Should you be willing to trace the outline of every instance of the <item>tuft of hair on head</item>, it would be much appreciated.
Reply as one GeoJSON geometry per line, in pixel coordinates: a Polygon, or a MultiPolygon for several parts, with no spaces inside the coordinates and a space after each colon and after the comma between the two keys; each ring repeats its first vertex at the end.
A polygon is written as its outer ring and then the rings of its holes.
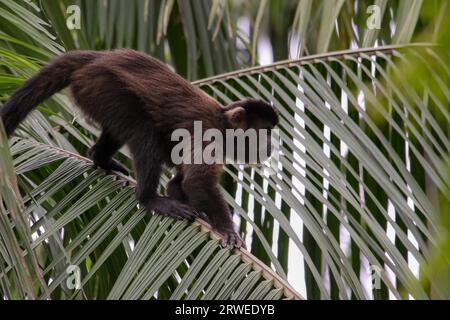
{"type": "Polygon", "coordinates": [[[258,117],[262,117],[274,126],[278,125],[279,119],[278,111],[269,103],[259,99],[251,98],[240,100],[232,103],[226,106],[224,110],[231,110],[240,107],[244,109],[249,116],[254,115],[258,117]]]}
{"type": "Polygon", "coordinates": [[[242,101],[243,102],[242,106],[246,111],[249,115],[256,114],[260,117],[264,118],[268,121],[274,126],[278,124],[279,120],[279,116],[277,110],[269,103],[262,100],[250,98],[242,101]]]}

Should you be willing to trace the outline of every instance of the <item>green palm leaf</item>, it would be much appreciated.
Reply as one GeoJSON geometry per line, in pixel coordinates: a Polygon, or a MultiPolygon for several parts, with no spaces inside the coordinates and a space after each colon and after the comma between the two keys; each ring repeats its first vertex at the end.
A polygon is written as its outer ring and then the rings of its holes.
{"type": "MultiPolygon", "coordinates": [[[[108,176],[98,170],[94,170],[90,160],[55,147],[24,139],[16,139],[11,146],[16,171],[20,176],[20,186],[28,192],[24,199],[25,207],[24,216],[30,215],[32,220],[30,233],[19,240],[31,243],[30,249],[17,252],[5,241],[6,252],[16,259],[39,253],[39,266],[31,272],[34,276],[42,275],[46,281],[41,283],[36,295],[39,299],[72,297],[121,299],[152,298],[201,298],[212,299],[217,297],[245,299],[257,293],[259,298],[299,298],[298,294],[283,280],[248,253],[221,248],[217,235],[213,234],[209,226],[202,222],[191,225],[185,222],[146,213],[143,209],[139,209],[133,191],[135,183],[131,178],[108,176]],[[66,285],[68,275],[65,270],[70,264],[82,268],[81,288],[71,295],[66,285]],[[108,280],[102,290],[94,292],[88,289],[95,283],[105,281],[105,276],[108,280]],[[242,283],[251,273],[252,279],[251,284],[242,283]],[[264,282],[264,291],[257,286],[264,282]],[[46,172],[49,176],[43,177],[42,172],[46,172]],[[24,157],[27,161],[22,165],[24,157]]],[[[5,266],[1,277],[4,281],[16,269],[10,261],[5,266]]],[[[6,221],[6,227],[13,227],[14,221],[6,221]]],[[[9,211],[3,211],[2,217],[6,218],[9,211]]]]}
{"type": "MultiPolygon", "coordinates": [[[[426,100],[404,82],[395,82],[392,77],[401,78],[401,72],[396,65],[398,59],[412,65],[411,59],[421,58],[424,63],[435,53],[421,50],[401,50],[397,47],[385,47],[376,49],[363,49],[319,55],[277,63],[273,65],[242,70],[195,82],[202,88],[225,104],[237,99],[250,96],[272,101],[280,112],[281,157],[277,174],[269,177],[258,183],[251,176],[262,172],[249,173],[242,169],[237,172],[227,171],[234,180],[243,175],[243,190],[239,196],[243,198],[247,192],[266,209],[265,213],[275,219],[302,253],[311,276],[311,287],[319,286],[320,296],[328,297],[328,291],[321,285],[323,274],[321,268],[329,268],[330,276],[336,283],[340,297],[347,297],[346,288],[350,287],[357,298],[366,298],[359,279],[359,271],[352,267],[341,247],[340,233],[333,233],[330,226],[323,221],[325,216],[332,215],[351,237],[355,244],[353,251],[362,255],[374,266],[389,267],[400,282],[418,297],[426,296],[408,266],[408,259],[396,244],[392,243],[386,231],[387,222],[394,230],[396,238],[420,264],[424,264],[430,254],[427,245],[435,241],[436,225],[434,221],[436,209],[429,199],[402,157],[404,149],[397,150],[382,130],[390,130],[390,137],[396,136],[409,146],[408,156],[416,158],[431,181],[441,192],[446,193],[449,187],[444,168],[450,149],[448,136],[445,132],[445,120],[438,123],[437,119],[449,119],[449,110],[444,106],[449,103],[427,92],[441,109],[432,115],[426,100]],[[284,202],[298,215],[313,238],[312,245],[303,243],[281,209],[284,202]],[[274,189],[283,202],[277,204],[276,194],[267,198],[266,189],[274,189]],[[379,194],[375,194],[370,181],[376,181],[379,194]],[[356,168],[349,161],[352,157],[358,159],[359,164],[356,168]],[[322,256],[321,261],[314,257],[316,247],[322,256]],[[326,127],[333,134],[335,141],[326,136],[326,127]],[[419,248],[408,236],[408,232],[413,234],[419,248]],[[342,98],[346,99],[347,111],[342,108],[342,98]],[[400,124],[392,119],[394,112],[400,119],[400,124]],[[384,192],[386,199],[381,201],[379,189],[384,192]],[[343,144],[349,149],[346,155],[341,150],[343,144]],[[355,119],[350,116],[352,109],[359,116],[355,119]],[[349,214],[350,207],[356,214],[349,214]],[[388,110],[383,105],[392,106],[388,110]],[[390,210],[395,210],[394,218],[390,210]]],[[[448,66],[443,64],[438,67],[445,70],[434,78],[439,83],[448,83],[448,66]]],[[[399,293],[386,275],[381,275],[386,286],[400,298],[399,293]]],[[[423,90],[433,83],[423,84],[423,90]]],[[[278,265],[270,254],[272,264],[278,265]]],[[[257,256],[261,252],[251,250],[257,256]]],[[[287,270],[278,270],[281,275],[287,270]]],[[[237,194],[231,194],[236,200],[237,194]]]]}

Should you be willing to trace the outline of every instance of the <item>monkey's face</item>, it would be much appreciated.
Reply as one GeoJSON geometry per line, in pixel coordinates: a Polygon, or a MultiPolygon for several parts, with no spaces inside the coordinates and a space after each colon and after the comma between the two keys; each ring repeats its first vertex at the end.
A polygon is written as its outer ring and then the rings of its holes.
{"type": "MultiPolygon", "coordinates": [[[[227,144],[226,149],[226,155],[229,160],[230,158],[238,164],[260,164],[269,158],[272,153],[272,130],[278,123],[278,115],[274,108],[269,104],[260,100],[248,99],[247,100],[239,101],[227,106],[225,113],[229,124],[229,129],[233,130],[234,136],[230,138],[233,140],[233,146],[227,144]],[[234,153],[230,156],[231,147],[234,153]]],[[[228,140],[231,136],[227,136],[228,140]]]]}

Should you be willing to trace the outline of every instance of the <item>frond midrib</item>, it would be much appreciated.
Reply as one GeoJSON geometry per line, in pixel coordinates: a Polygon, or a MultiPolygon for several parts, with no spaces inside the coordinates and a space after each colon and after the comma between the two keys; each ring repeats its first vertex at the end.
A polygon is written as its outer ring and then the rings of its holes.
{"type": "Polygon", "coordinates": [[[369,54],[379,52],[393,52],[391,51],[407,48],[412,48],[416,47],[423,48],[438,46],[434,43],[409,43],[411,44],[397,45],[390,45],[375,47],[342,50],[316,54],[306,56],[296,59],[289,59],[280,61],[270,64],[251,67],[233,71],[198,80],[191,82],[195,85],[200,86],[213,83],[220,80],[226,80],[232,77],[238,77],[244,75],[250,75],[256,73],[274,70],[284,67],[291,67],[295,65],[301,65],[311,63],[315,63],[316,60],[327,61],[332,58],[336,59],[343,58],[346,56],[358,56],[364,54],[369,54]]]}

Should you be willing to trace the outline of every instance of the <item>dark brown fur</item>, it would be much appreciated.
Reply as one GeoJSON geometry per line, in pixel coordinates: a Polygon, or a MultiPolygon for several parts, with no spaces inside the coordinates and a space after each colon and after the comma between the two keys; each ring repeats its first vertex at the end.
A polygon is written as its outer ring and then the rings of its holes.
{"type": "Polygon", "coordinates": [[[126,144],[129,148],[133,157],[138,185],[136,189],[138,200],[149,209],[177,218],[194,219],[199,211],[205,213],[212,226],[224,236],[225,243],[238,247],[245,244],[235,231],[230,210],[222,196],[218,184],[218,180],[223,168],[219,165],[192,165],[184,164],[176,167],[177,174],[169,183],[167,190],[169,197],[163,197],[156,194],[163,163],[173,166],[170,160],[170,152],[173,145],[170,138],[173,130],[183,128],[192,131],[194,120],[201,120],[203,129],[216,128],[223,131],[227,128],[253,128],[272,127],[277,124],[278,118],[272,107],[264,102],[253,100],[239,101],[223,109],[216,101],[175,73],[163,63],[145,54],[131,50],[117,50],[108,52],[75,51],[56,58],[15,92],[0,111],[8,135],[11,135],[19,124],[33,108],[59,90],[69,86],[76,103],[86,116],[98,124],[102,129],[102,134],[90,151],[90,155],[96,165],[108,170],[115,170],[127,173],[126,169],[111,159],[120,147],[126,144]],[[233,122],[229,115],[239,108],[245,111],[245,118],[233,122]]]}

